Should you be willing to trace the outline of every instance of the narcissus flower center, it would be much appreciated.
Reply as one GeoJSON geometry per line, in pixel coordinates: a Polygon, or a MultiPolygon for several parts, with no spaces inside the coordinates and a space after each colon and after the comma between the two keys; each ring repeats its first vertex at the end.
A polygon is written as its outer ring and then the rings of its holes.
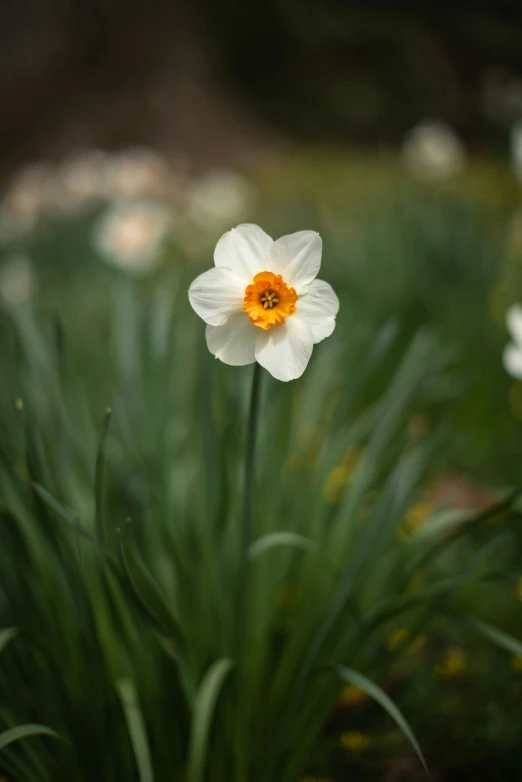
{"type": "Polygon", "coordinates": [[[244,308],[253,324],[265,330],[277,325],[283,324],[286,318],[294,314],[296,310],[297,295],[295,289],[287,286],[282,277],[271,272],[260,272],[254,278],[253,283],[246,287],[244,301],[244,308]]]}

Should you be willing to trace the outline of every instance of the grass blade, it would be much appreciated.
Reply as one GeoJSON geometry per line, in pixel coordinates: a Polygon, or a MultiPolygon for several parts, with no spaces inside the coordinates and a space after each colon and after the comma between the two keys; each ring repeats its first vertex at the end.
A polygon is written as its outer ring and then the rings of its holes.
{"type": "Polygon", "coordinates": [[[53,730],[43,725],[35,724],[25,724],[12,728],[0,733],[0,751],[7,747],[9,745],[17,741],[37,735],[44,735],[59,739],[63,738],[53,730]]]}
{"type": "Polygon", "coordinates": [[[168,606],[164,595],[148,569],[139,551],[133,536],[130,523],[126,523],[119,536],[119,553],[125,575],[135,597],[142,608],[148,615],[152,617],[163,633],[168,637],[173,636],[178,643],[181,637],[181,633],[179,625],[168,606]]]}
{"type": "Polygon", "coordinates": [[[249,547],[248,556],[252,559],[256,559],[263,554],[272,549],[279,547],[292,547],[301,549],[306,551],[310,551],[318,549],[317,543],[309,538],[292,532],[281,531],[279,532],[271,533],[263,536],[254,541],[249,547]]]}
{"type": "Polygon", "coordinates": [[[202,782],[207,755],[210,729],[215,708],[221,689],[227,676],[234,665],[234,661],[230,658],[223,658],[214,662],[207,672],[197,692],[192,719],[189,753],[187,782],[202,782]]]}
{"type": "Polygon", "coordinates": [[[16,627],[11,627],[0,630],[0,654],[3,650],[12,639],[17,636],[19,631],[16,627]]]}
{"type": "Polygon", "coordinates": [[[522,658],[522,642],[508,633],[480,620],[466,617],[464,622],[479,635],[488,640],[509,653],[522,658]]]}
{"type": "Polygon", "coordinates": [[[346,683],[354,685],[365,692],[378,703],[388,713],[411,743],[417,754],[428,777],[431,778],[425,759],[419,744],[413,733],[411,728],[399,709],[392,700],[381,688],[368,678],[353,669],[343,666],[336,666],[336,670],[340,679],[346,683]]]}
{"type": "Polygon", "coordinates": [[[96,460],[95,473],[95,518],[98,541],[100,545],[105,546],[107,542],[107,535],[104,508],[104,478],[105,456],[105,446],[112,409],[107,408],[105,412],[96,460]]]}
{"type": "Polygon", "coordinates": [[[121,701],[130,737],[138,769],[140,782],[154,782],[153,770],[145,725],[136,692],[132,681],[127,678],[122,678],[116,681],[116,688],[121,701]]]}
{"type": "Polygon", "coordinates": [[[96,543],[96,539],[83,525],[73,511],[69,509],[60,502],[38,483],[32,483],[33,487],[35,491],[48,507],[55,512],[58,517],[65,521],[73,527],[75,531],[92,542],[96,543]]]}

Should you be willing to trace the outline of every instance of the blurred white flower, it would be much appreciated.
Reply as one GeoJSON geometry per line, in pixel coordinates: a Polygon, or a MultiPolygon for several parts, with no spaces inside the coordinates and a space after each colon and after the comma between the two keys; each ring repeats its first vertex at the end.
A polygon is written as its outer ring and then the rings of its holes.
{"type": "Polygon", "coordinates": [[[404,140],[402,154],[405,162],[412,172],[421,178],[432,181],[442,180],[453,176],[461,171],[464,165],[466,156],[463,144],[453,130],[445,123],[435,121],[420,123],[411,130],[404,140]]]}
{"type": "Polygon", "coordinates": [[[332,334],[340,303],[330,284],[316,279],[321,264],[322,240],[315,231],[303,231],[274,240],[256,225],[240,225],[224,235],[217,244],[214,255],[215,267],[197,277],[189,288],[189,300],[194,310],[207,323],[206,338],[210,352],[226,364],[237,366],[247,365],[256,361],[280,381],[289,381],[300,377],[307,367],[314,345],[332,334]]]}
{"type": "Polygon", "coordinates": [[[15,306],[29,301],[33,296],[36,289],[36,282],[31,262],[27,256],[20,255],[8,259],[0,268],[0,297],[5,306],[15,306]]]}
{"type": "Polygon", "coordinates": [[[95,227],[94,244],[106,262],[131,274],[138,275],[146,275],[156,267],[160,260],[162,246],[169,226],[169,215],[165,205],[155,202],[138,202],[116,206],[100,218],[95,227]]]}
{"type": "Polygon", "coordinates": [[[51,168],[47,163],[34,163],[26,166],[19,170],[10,180],[4,194],[0,211],[0,238],[6,240],[10,239],[32,230],[43,210],[49,187],[51,168]]]}
{"type": "Polygon", "coordinates": [[[50,188],[49,199],[52,207],[65,214],[77,212],[90,206],[105,195],[107,188],[107,175],[108,159],[106,154],[100,150],[86,150],[63,161],[56,169],[50,188]]]}
{"type": "Polygon", "coordinates": [[[145,148],[136,147],[124,151],[112,157],[108,172],[108,187],[109,195],[116,200],[133,200],[145,198],[166,196],[170,190],[172,173],[168,161],[158,152],[145,148]]]}
{"type": "Polygon", "coordinates": [[[187,213],[189,218],[200,227],[207,229],[218,228],[226,224],[241,218],[247,213],[255,200],[255,191],[252,183],[239,173],[229,170],[216,170],[192,181],[187,191],[187,213]]]}
{"type": "Polygon", "coordinates": [[[516,304],[508,309],[506,315],[506,324],[512,339],[507,345],[503,354],[503,363],[506,370],[511,376],[522,381],[522,305],[516,304]]]}

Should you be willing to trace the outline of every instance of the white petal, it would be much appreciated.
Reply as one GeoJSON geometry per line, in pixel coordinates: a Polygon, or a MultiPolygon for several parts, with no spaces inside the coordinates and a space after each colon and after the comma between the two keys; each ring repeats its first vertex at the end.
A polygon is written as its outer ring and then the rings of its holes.
{"type": "Polygon", "coordinates": [[[273,243],[268,260],[269,264],[268,269],[276,274],[281,274],[286,283],[295,288],[298,294],[304,291],[309,284],[314,280],[318,273],[321,265],[322,241],[318,233],[311,231],[303,231],[282,237],[273,243]]]}
{"type": "Polygon", "coordinates": [[[516,304],[509,308],[506,314],[506,321],[507,327],[515,341],[521,345],[522,345],[522,305],[516,304]]]}
{"type": "Polygon", "coordinates": [[[231,269],[244,280],[249,285],[257,273],[267,270],[267,264],[266,260],[274,241],[257,225],[249,224],[242,224],[223,235],[216,245],[214,256],[215,267],[223,267],[231,269]]]}
{"type": "Polygon", "coordinates": [[[245,287],[241,279],[233,272],[227,269],[213,268],[197,277],[190,286],[188,294],[191,305],[198,315],[209,325],[220,326],[227,322],[230,316],[243,311],[245,287]]]}
{"type": "Polygon", "coordinates": [[[255,345],[259,330],[250,320],[246,313],[232,316],[224,326],[206,326],[206,339],[209,350],[214,356],[227,364],[235,366],[242,366],[255,362],[255,345]]]}
{"type": "Polygon", "coordinates": [[[312,331],[314,344],[321,342],[332,334],[336,325],[336,319],[333,317],[318,320],[313,323],[309,323],[312,331]]]}
{"type": "Polygon", "coordinates": [[[335,328],[335,318],[339,309],[339,299],[329,284],[321,280],[314,280],[310,285],[307,292],[299,297],[296,308],[299,318],[307,322],[311,328],[315,344],[329,336],[335,328]]]}
{"type": "Polygon", "coordinates": [[[506,347],[503,354],[503,363],[506,370],[514,379],[522,380],[522,349],[510,342],[506,347]]]}
{"type": "Polygon", "coordinates": [[[306,368],[313,350],[313,337],[310,327],[295,315],[286,319],[285,323],[262,332],[257,338],[255,356],[257,361],[277,379],[286,382],[300,377],[306,368]]]}

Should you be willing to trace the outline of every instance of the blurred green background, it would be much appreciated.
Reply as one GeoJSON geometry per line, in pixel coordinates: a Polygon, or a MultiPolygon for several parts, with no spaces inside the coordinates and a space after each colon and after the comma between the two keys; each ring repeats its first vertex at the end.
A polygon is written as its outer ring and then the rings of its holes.
{"type": "Polygon", "coordinates": [[[71,781],[295,782],[420,780],[426,778],[410,739],[413,730],[435,780],[516,780],[522,775],[522,550],[520,488],[522,484],[522,383],[503,361],[506,344],[516,341],[505,316],[522,298],[522,8],[518,2],[423,5],[340,2],[179,3],[97,2],[44,2],[32,7],[7,1],[0,10],[0,172],[0,656],[0,771],[8,782],[71,781]],[[335,333],[316,349],[304,377],[286,386],[264,376],[253,515],[252,571],[246,616],[237,611],[245,435],[251,368],[225,367],[207,353],[203,325],[189,306],[186,291],[193,278],[211,266],[214,245],[223,233],[241,222],[256,222],[274,237],[309,228],[323,236],[322,278],[330,281],[342,302],[335,333]],[[365,687],[350,671],[357,671],[380,688],[365,687]]]}

